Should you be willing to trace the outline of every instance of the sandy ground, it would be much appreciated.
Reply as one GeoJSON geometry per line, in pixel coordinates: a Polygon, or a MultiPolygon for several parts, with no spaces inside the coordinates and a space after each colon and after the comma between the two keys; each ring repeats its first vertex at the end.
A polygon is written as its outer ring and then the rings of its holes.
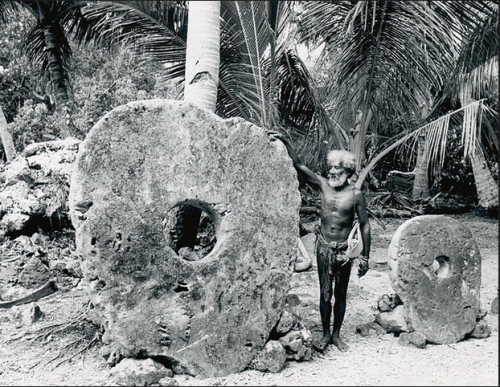
{"type": "MultiPolygon", "coordinates": [[[[351,348],[348,352],[342,353],[332,346],[323,354],[315,353],[310,361],[301,362],[289,361],[280,373],[264,373],[249,369],[243,372],[225,377],[203,379],[181,375],[174,376],[179,385],[192,386],[200,385],[207,386],[215,385],[292,386],[306,385],[331,386],[381,385],[388,386],[452,386],[497,386],[499,382],[498,357],[498,315],[491,313],[491,303],[498,294],[498,221],[466,215],[452,215],[457,219],[466,223],[479,245],[482,261],[481,303],[488,313],[484,318],[493,332],[488,339],[470,339],[449,345],[428,345],[423,349],[401,346],[393,334],[363,337],[356,333],[356,326],[373,321],[377,311],[377,300],[382,294],[393,294],[389,279],[389,270],[385,265],[387,248],[396,229],[406,219],[385,219],[386,230],[372,220],[372,261],[383,263],[374,267],[362,278],[358,278],[353,270],[349,289],[347,311],[341,335],[351,348]]],[[[83,325],[69,332],[49,335],[36,340],[31,339],[41,327],[60,322],[65,323],[80,315],[87,299],[84,289],[80,286],[65,292],[58,292],[37,302],[45,316],[33,325],[25,326],[13,317],[33,306],[29,304],[10,309],[0,309],[0,385],[115,385],[110,375],[110,368],[103,357],[99,355],[99,345],[83,350],[92,338],[83,325]],[[73,355],[71,360],[56,364],[73,355]]],[[[310,271],[293,274],[291,293],[299,296],[300,304],[294,308],[315,338],[321,334],[318,302],[319,288],[315,264],[310,271]]]]}

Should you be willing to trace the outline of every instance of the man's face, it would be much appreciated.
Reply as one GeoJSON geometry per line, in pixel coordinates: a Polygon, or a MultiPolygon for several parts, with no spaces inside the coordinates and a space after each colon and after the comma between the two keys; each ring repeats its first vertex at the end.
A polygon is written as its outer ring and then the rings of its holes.
{"type": "Polygon", "coordinates": [[[345,169],[338,162],[334,162],[336,163],[330,164],[330,168],[328,174],[328,183],[330,187],[334,188],[339,187],[344,185],[348,177],[345,169]]]}

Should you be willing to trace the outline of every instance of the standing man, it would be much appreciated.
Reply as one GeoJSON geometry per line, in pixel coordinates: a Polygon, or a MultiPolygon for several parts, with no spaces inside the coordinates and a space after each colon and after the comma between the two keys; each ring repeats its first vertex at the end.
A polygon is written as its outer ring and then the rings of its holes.
{"type": "Polygon", "coordinates": [[[327,161],[330,169],[326,178],[315,173],[305,166],[285,138],[279,133],[275,131],[267,131],[272,140],[279,139],[284,143],[296,169],[304,177],[307,182],[319,190],[321,202],[321,227],[317,237],[316,248],[317,264],[320,287],[320,311],[323,330],[323,336],[317,346],[320,351],[325,350],[329,344],[333,344],[341,351],[345,351],[349,348],[340,338],[340,330],[345,314],[347,290],[350,276],[352,261],[344,255],[347,248],[347,241],[356,213],[361,227],[364,250],[359,258],[358,277],[364,276],[368,270],[368,263],[371,241],[371,231],[366,209],[365,199],[361,190],[350,184],[348,180],[355,172],[356,164],[355,156],[348,151],[336,150],[330,151],[327,156],[327,161]],[[332,309],[331,296],[335,297],[333,311],[334,315],[333,330],[330,330],[332,309]]]}

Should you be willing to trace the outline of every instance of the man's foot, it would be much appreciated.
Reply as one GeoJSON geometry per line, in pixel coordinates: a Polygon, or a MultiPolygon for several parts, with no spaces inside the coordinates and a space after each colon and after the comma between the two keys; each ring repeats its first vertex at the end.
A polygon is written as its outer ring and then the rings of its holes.
{"type": "Polygon", "coordinates": [[[330,342],[328,336],[324,336],[321,340],[316,340],[313,342],[313,346],[316,350],[320,352],[324,352],[330,342]]]}
{"type": "Polygon", "coordinates": [[[341,352],[345,352],[349,349],[348,345],[341,340],[340,337],[334,337],[332,336],[330,343],[335,345],[341,352]]]}

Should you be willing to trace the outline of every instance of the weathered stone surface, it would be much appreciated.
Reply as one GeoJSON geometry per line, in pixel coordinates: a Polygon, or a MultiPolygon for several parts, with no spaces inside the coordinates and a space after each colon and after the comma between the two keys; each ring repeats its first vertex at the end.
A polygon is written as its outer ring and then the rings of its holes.
{"type": "Polygon", "coordinates": [[[470,332],[470,337],[479,339],[483,339],[487,338],[491,335],[492,331],[491,330],[485,321],[480,321],[478,322],[477,322],[475,327],[471,333],[470,332]]]}
{"type": "Polygon", "coordinates": [[[289,332],[285,335],[279,338],[279,341],[286,350],[286,358],[296,360],[310,360],[312,355],[312,336],[309,330],[305,329],[300,330],[293,330],[289,332]]]}
{"type": "Polygon", "coordinates": [[[22,312],[22,322],[24,326],[28,326],[31,325],[41,319],[44,315],[44,314],[38,305],[34,304],[32,304],[22,312]]]}
{"type": "Polygon", "coordinates": [[[211,113],[179,101],[151,100],[130,103],[112,110],[96,124],[80,147],[70,191],[70,212],[76,231],[77,250],[86,258],[85,276],[91,283],[91,297],[105,324],[105,340],[116,344],[127,358],[141,353],[150,356],[165,356],[183,365],[189,373],[202,376],[220,376],[242,371],[263,347],[282,310],[289,287],[292,272],[288,262],[297,249],[300,198],[295,170],[283,144],[270,141],[264,130],[240,119],[223,120],[211,113]],[[180,205],[202,209],[214,222],[217,243],[209,254],[196,261],[183,260],[167,242],[170,209],[180,205]]]}
{"type": "Polygon", "coordinates": [[[262,372],[270,371],[271,372],[276,373],[282,370],[286,361],[287,357],[286,350],[279,341],[273,340],[269,340],[266,344],[261,352],[258,354],[253,362],[255,369],[262,372]]]}
{"type": "Polygon", "coordinates": [[[492,301],[491,306],[491,313],[494,314],[498,314],[498,296],[492,301]]]}
{"type": "Polygon", "coordinates": [[[392,240],[388,251],[391,283],[393,288],[403,301],[407,321],[412,331],[418,331],[424,334],[429,342],[437,344],[445,344],[459,341],[474,329],[480,302],[481,260],[479,250],[470,230],[458,221],[442,215],[424,215],[408,220],[399,227],[392,240]]]}
{"type": "Polygon", "coordinates": [[[408,331],[408,327],[407,320],[405,316],[405,309],[403,305],[399,305],[392,310],[391,311],[379,313],[376,317],[376,322],[384,329],[389,333],[398,333],[408,331]]]}
{"type": "Polygon", "coordinates": [[[485,306],[482,302],[480,302],[480,306],[476,317],[476,321],[478,321],[484,318],[488,313],[488,312],[485,306]]]}
{"type": "Polygon", "coordinates": [[[23,155],[19,155],[5,167],[5,185],[0,191],[0,231],[6,235],[32,234],[34,230],[26,230],[33,226],[29,223],[35,223],[38,227],[53,228],[67,226],[68,198],[69,182],[79,145],[81,141],[76,139],[68,138],[68,139],[31,144],[26,147],[23,155]],[[51,219],[43,223],[40,218],[51,219]]]}
{"type": "Polygon", "coordinates": [[[288,294],[286,298],[286,304],[291,307],[293,307],[301,305],[301,301],[298,295],[294,294],[288,294]]]}
{"type": "Polygon", "coordinates": [[[398,295],[394,294],[390,295],[384,294],[378,299],[377,303],[377,307],[380,312],[387,312],[392,310],[397,306],[401,304],[401,301],[398,295]]]}
{"type": "Polygon", "coordinates": [[[148,386],[157,383],[164,378],[173,376],[173,371],[161,364],[151,359],[144,359],[140,360],[127,358],[128,359],[124,359],[113,368],[112,368],[111,373],[115,381],[118,385],[129,386],[148,386]]]}
{"type": "Polygon", "coordinates": [[[29,184],[33,182],[27,161],[26,159],[21,157],[22,158],[17,158],[10,163],[7,167],[5,171],[5,184],[8,186],[13,184],[19,181],[23,181],[29,184]]]}
{"type": "Polygon", "coordinates": [[[31,257],[23,269],[19,276],[18,284],[28,289],[36,288],[42,285],[52,277],[52,275],[48,267],[42,263],[40,259],[36,257],[31,257]]]}
{"type": "Polygon", "coordinates": [[[159,386],[178,386],[179,384],[177,380],[173,378],[169,377],[168,378],[164,378],[159,380],[158,383],[159,386]]]}
{"type": "Polygon", "coordinates": [[[407,346],[411,345],[421,349],[425,348],[426,344],[426,337],[420,332],[412,332],[408,333],[406,332],[402,332],[398,340],[399,345],[407,346]]]}
{"type": "Polygon", "coordinates": [[[356,333],[360,334],[363,337],[375,336],[379,336],[387,333],[385,329],[378,323],[374,321],[374,322],[367,323],[356,326],[356,333]]]}
{"type": "Polygon", "coordinates": [[[280,336],[284,335],[294,328],[297,324],[298,323],[298,319],[296,315],[291,311],[287,308],[285,308],[282,313],[278,322],[276,326],[276,333],[280,336]]]}

